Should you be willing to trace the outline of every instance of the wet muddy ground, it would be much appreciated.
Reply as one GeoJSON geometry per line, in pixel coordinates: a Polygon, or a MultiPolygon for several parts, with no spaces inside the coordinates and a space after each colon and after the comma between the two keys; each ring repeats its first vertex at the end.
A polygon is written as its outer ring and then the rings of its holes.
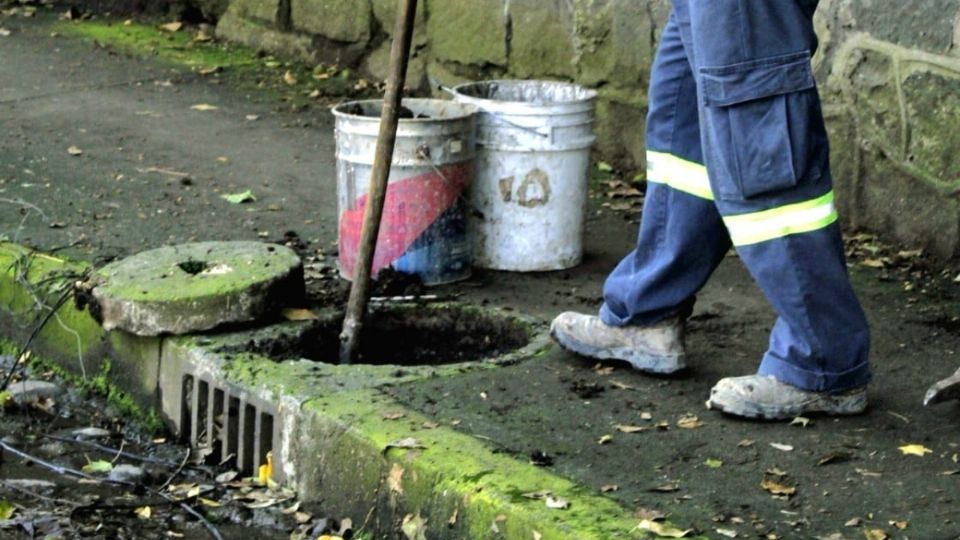
{"type": "MultiPolygon", "coordinates": [[[[702,293],[689,329],[691,369],[675,378],[650,378],[612,364],[596,365],[553,348],[541,356],[500,369],[394,387],[387,391],[412,407],[488,441],[492,447],[588,485],[644,516],[665,513],[676,523],[713,537],[770,538],[859,538],[878,529],[891,538],[947,539],[960,537],[960,408],[955,402],[928,409],[920,407],[925,387],[959,367],[960,333],[956,271],[924,261],[923,255],[882,249],[868,236],[851,245],[853,277],[874,329],[873,358],[875,376],[867,415],[839,420],[815,417],[794,425],[738,421],[703,409],[711,385],[721,377],[754,371],[774,317],[737,258],[729,257],[702,293]],[[906,455],[899,448],[922,445],[922,456],[906,455]]],[[[326,301],[342,299],[346,286],[337,280],[333,123],[324,103],[293,111],[278,97],[265,97],[185,70],[50,33],[50,18],[0,19],[11,34],[0,39],[0,209],[0,236],[46,249],[65,247],[69,255],[96,262],[164,244],[192,240],[256,239],[295,243],[304,255],[312,295],[326,301]],[[257,201],[235,206],[219,196],[250,189],[257,201]],[[191,106],[213,104],[217,110],[198,111],[191,106]]],[[[478,270],[469,281],[427,292],[473,304],[500,306],[547,321],[560,310],[596,310],[603,277],[630,247],[636,232],[636,204],[608,196],[623,187],[597,182],[591,202],[584,264],[573,270],[543,274],[513,274],[478,270]]]]}

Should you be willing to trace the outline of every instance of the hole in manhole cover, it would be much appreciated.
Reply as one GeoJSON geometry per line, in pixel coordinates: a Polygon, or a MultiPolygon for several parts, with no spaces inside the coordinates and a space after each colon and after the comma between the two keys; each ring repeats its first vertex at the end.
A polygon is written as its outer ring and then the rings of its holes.
{"type": "Polygon", "coordinates": [[[194,276],[200,274],[209,268],[206,262],[190,259],[186,261],[178,264],[177,266],[186,273],[194,276]]]}
{"type": "MultiPolygon", "coordinates": [[[[357,364],[390,365],[438,365],[491,359],[522,348],[531,342],[534,332],[531,323],[505,313],[486,309],[448,304],[429,305],[400,304],[387,306],[372,306],[361,335],[357,364]]],[[[297,335],[269,338],[260,337],[247,343],[243,350],[258,353],[277,359],[302,358],[329,363],[338,363],[342,319],[341,315],[324,317],[308,330],[297,335]]]]}

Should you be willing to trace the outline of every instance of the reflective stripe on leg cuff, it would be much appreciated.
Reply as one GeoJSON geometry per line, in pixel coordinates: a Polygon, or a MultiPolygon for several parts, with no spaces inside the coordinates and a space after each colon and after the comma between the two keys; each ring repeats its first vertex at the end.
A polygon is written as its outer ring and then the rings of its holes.
{"type": "Polygon", "coordinates": [[[834,203],[834,193],[832,192],[815,199],[758,212],[724,217],[724,221],[735,246],[745,246],[788,236],[822,229],[837,221],[838,216],[834,203]]]}
{"type": "Polygon", "coordinates": [[[708,200],[714,199],[706,168],[704,165],[689,161],[667,153],[647,150],[647,181],[657,183],[664,184],[674,189],[708,200]]]}

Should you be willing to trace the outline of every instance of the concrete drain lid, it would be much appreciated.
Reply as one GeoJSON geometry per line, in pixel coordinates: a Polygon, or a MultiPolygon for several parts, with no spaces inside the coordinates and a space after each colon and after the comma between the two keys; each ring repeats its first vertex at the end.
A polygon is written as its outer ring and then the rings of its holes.
{"type": "MultiPolygon", "coordinates": [[[[505,360],[534,342],[537,333],[536,322],[498,310],[450,303],[432,304],[401,304],[373,305],[363,328],[357,364],[415,366],[437,365],[476,361],[505,360]]],[[[223,348],[222,352],[255,352],[279,360],[302,358],[327,363],[338,363],[342,313],[326,311],[309,327],[290,331],[289,327],[264,328],[247,334],[247,339],[223,348]]]]}
{"type": "Polygon", "coordinates": [[[299,257],[290,248],[256,242],[203,242],[155,249],[109,264],[96,273],[93,294],[103,326],[106,330],[119,329],[142,336],[154,336],[164,334],[183,334],[208,330],[224,324],[254,321],[273,310],[302,301],[304,294],[303,270],[299,257]]]}

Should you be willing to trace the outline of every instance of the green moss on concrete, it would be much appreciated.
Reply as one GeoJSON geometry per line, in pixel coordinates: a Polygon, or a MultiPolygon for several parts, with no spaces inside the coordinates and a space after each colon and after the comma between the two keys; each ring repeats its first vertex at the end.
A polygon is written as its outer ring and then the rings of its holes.
{"type": "Polygon", "coordinates": [[[294,28],[301,31],[320,35],[335,41],[365,45],[371,39],[373,16],[372,9],[368,0],[291,0],[291,20],[294,28]]]}
{"type": "MultiPolygon", "coordinates": [[[[114,384],[111,379],[112,363],[108,358],[102,362],[100,371],[91,377],[83,378],[64,368],[59,363],[41,355],[31,354],[27,366],[35,372],[50,372],[80,389],[102,397],[114,408],[120,417],[127,421],[132,421],[140,428],[153,435],[160,434],[165,431],[165,425],[157,412],[152,409],[145,409],[138,404],[131,395],[125,392],[114,384]]],[[[20,354],[19,345],[3,337],[0,337],[0,354],[7,355],[15,355],[20,354]]]]}
{"type": "Polygon", "coordinates": [[[439,60],[467,64],[483,65],[488,64],[503,66],[507,65],[507,22],[501,0],[431,0],[426,7],[430,15],[427,24],[431,55],[439,60]]]}
{"type": "Polygon", "coordinates": [[[327,424],[326,433],[342,432],[338,445],[350,439],[363,450],[341,456],[322,456],[326,469],[355,470],[357,454],[379,463],[381,485],[367,485],[358,492],[386,499],[403,513],[421,512],[432,525],[427,536],[441,538],[481,538],[489,536],[494,524],[504,538],[530,539],[535,531],[545,539],[603,539],[645,537],[634,529],[637,521],[611,500],[591,494],[588,489],[532,466],[492,452],[476,439],[446,428],[426,429],[420,427],[428,420],[409,410],[401,421],[383,420],[383,413],[399,409],[395,403],[371,390],[333,395],[305,402],[303,411],[314,414],[314,423],[327,424]],[[548,491],[571,502],[568,510],[549,510],[543,501],[527,498],[523,494],[548,491]],[[413,436],[425,449],[388,449],[389,443],[413,436]],[[458,516],[453,525],[447,524],[455,510],[458,516]],[[403,470],[398,483],[396,466],[403,470]],[[387,480],[392,470],[395,474],[392,483],[387,480]]]}
{"type": "MultiPolygon", "coordinates": [[[[284,50],[293,58],[304,60],[313,55],[308,50],[311,39],[275,31],[270,31],[281,43],[260,43],[266,36],[248,40],[239,40],[242,44],[213,41],[196,41],[194,33],[183,30],[176,32],[167,32],[148,24],[107,19],[87,21],[58,22],[52,25],[54,30],[66,36],[92,40],[101,45],[111,47],[131,55],[154,58],[171,65],[202,73],[218,70],[224,71],[210,76],[224,78],[241,89],[266,98],[283,99],[293,107],[307,106],[316,100],[309,95],[315,91],[325,96],[339,96],[352,93],[357,80],[348,72],[332,67],[333,77],[313,78],[316,63],[263,57],[259,50],[284,50]],[[293,78],[286,77],[288,71],[293,78]]],[[[242,20],[235,16],[231,18],[238,23],[242,20]]],[[[328,70],[321,65],[320,71],[328,70]]]]}
{"type": "Polygon", "coordinates": [[[573,13],[566,7],[567,3],[555,3],[555,9],[545,9],[540,2],[515,2],[510,4],[512,36],[509,59],[509,73],[522,78],[558,77],[570,79],[576,77],[573,13]]]}

